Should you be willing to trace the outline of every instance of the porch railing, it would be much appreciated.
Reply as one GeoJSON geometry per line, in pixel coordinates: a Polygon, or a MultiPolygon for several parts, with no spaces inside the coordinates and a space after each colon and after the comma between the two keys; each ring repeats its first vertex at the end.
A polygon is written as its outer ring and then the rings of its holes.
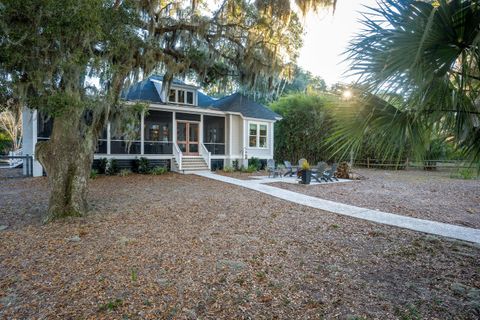
{"type": "Polygon", "coordinates": [[[225,143],[212,143],[208,142],[210,143],[205,143],[204,142],[205,146],[209,152],[214,155],[225,155],[225,143]]]}
{"type": "Polygon", "coordinates": [[[211,151],[210,153],[204,144],[200,142],[200,153],[203,158],[204,158],[207,163],[209,171],[210,169],[211,171],[211,151]]]}
{"type": "Polygon", "coordinates": [[[177,163],[178,170],[181,171],[182,169],[182,161],[183,155],[181,151],[176,142],[173,142],[173,154],[175,159],[177,163]]]}
{"type": "Polygon", "coordinates": [[[9,167],[11,168],[15,168],[23,164],[23,158],[21,157],[23,152],[22,149],[22,148],[19,149],[14,151],[10,151],[9,154],[9,167]]]}

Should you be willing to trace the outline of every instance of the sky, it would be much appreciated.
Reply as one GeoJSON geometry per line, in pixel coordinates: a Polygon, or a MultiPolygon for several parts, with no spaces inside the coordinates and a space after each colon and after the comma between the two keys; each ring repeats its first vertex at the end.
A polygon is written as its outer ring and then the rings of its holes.
{"type": "Polygon", "coordinates": [[[365,11],[364,6],[376,7],[376,0],[338,0],[335,13],[325,11],[318,14],[310,14],[306,17],[305,26],[304,45],[300,53],[298,64],[303,68],[309,71],[316,76],[320,76],[330,85],[339,82],[349,82],[353,79],[346,78],[342,75],[348,68],[348,63],[342,63],[345,57],[342,54],[348,46],[349,41],[362,27],[358,21],[361,17],[360,13],[365,11]]]}

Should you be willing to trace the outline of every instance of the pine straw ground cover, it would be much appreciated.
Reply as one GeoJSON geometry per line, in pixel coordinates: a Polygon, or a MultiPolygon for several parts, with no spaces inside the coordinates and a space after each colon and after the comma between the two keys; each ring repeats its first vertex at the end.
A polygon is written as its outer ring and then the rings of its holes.
{"type": "Polygon", "coordinates": [[[480,180],[466,180],[450,178],[451,172],[437,172],[417,170],[407,171],[401,170],[397,171],[368,169],[356,169],[355,172],[365,177],[367,180],[358,180],[345,183],[333,184],[326,183],[319,185],[311,185],[307,186],[287,183],[274,183],[270,185],[321,198],[357,206],[425,219],[476,228],[480,228],[480,180]]]}
{"type": "Polygon", "coordinates": [[[13,319],[319,319],[477,319],[480,315],[480,248],[467,243],[447,240],[320,211],[276,199],[256,192],[190,175],[167,174],[163,176],[100,177],[91,182],[90,195],[92,211],[89,216],[41,225],[39,215],[46,209],[46,178],[0,180],[0,224],[9,226],[0,233],[0,318],[13,319]]]}

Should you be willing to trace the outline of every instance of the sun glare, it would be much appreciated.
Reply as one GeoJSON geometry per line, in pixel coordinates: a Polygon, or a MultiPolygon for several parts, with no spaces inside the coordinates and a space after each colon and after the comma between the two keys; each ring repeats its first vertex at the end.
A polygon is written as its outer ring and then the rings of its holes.
{"type": "Polygon", "coordinates": [[[342,95],[343,98],[347,100],[352,98],[353,96],[353,94],[351,90],[345,90],[342,95]]]}

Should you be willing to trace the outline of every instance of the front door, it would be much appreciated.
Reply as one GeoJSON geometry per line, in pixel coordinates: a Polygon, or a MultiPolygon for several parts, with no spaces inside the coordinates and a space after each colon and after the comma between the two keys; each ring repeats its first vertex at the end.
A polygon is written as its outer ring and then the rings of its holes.
{"type": "Polygon", "coordinates": [[[181,121],[177,121],[177,144],[179,147],[183,154],[190,155],[198,155],[199,151],[199,124],[194,122],[181,121]]]}

